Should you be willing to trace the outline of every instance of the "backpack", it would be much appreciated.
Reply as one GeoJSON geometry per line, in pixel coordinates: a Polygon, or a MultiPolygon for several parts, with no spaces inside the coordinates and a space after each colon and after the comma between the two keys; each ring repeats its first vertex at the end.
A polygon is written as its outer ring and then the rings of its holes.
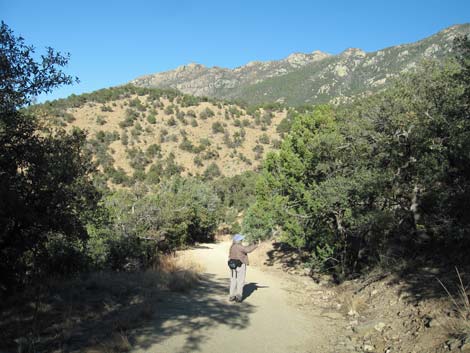
{"type": "Polygon", "coordinates": [[[234,270],[242,265],[242,261],[238,259],[229,259],[228,261],[228,265],[230,269],[234,270]]]}

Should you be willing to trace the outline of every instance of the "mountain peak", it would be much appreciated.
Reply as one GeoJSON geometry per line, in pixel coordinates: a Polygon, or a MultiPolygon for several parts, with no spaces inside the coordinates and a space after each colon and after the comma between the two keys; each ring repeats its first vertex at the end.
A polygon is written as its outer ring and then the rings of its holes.
{"type": "Polygon", "coordinates": [[[174,70],[178,72],[189,71],[196,71],[201,70],[206,68],[206,66],[205,65],[191,62],[191,63],[184,65],[179,66],[174,70]]]}
{"type": "Polygon", "coordinates": [[[348,48],[341,53],[340,52],[340,56],[347,57],[355,56],[360,57],[364,57],[366,56],[366,52],[359,48],[348,48]]]}
{"type": "Polygon", "coordinates": [[[236,99],[255,104],[280,101],[290,105],[312,104],[345,101],[359,95],[364,95],[384,88],[397,76],[416,67],[419,62],[425,58],[441,60],[451,53],[454,36],[461,34],[470,34],[470,23],[450,27],[417,42],[392,46],[368,53],[359,48],[348,48],[336,56],[316,50],[309,53],[295,52],[280,60],[266,61],[253,61],[233,69],[216,67],[207,68],[203,65],[194,63],[181,66],[174,70],[142,77],[131,81],[136,85],[146,87],[174,88],[188,94],[233,100],[236,99]]]}
{"type": "Polygon", "coordinates": [[[316,50],[309,54],[307,54],[299,52],[293,53],[288,56],[284,59],[281,61],[286,62],[287,62],[292,65],[292,66],[297,67],[303,66],[309,63],[325,59],[326,58],[331,56],[330,54],[322,52],[318,50],[316,50]]]}
{"type": "Polygon", "coordinates": [[[283,60],[290,63],[290,64],[297,65],[301,65],[307,63],[309,60],[309,58],[307,54],[301,53],[292,53],[283,60]]]}

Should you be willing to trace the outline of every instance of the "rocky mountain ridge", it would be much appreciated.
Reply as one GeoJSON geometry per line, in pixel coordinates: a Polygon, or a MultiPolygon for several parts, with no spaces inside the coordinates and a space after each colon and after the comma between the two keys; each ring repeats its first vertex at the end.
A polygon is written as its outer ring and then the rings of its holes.
{"type": "Polygon", "coordinates": [[[219,94],[221,90],[234,89],[242,85],[251,85],[263,81],[264,79],[283,75],[308,64],[322,60],[332,55],[319,51],[315,51],[309,54],[301,53],[294,53],[282,60],[265,62],[257,61],[250,62],[245,65],[233,69],[223,68],[215,66],[209,68],[201,64],[193,63],[180,66],[173,70],[156,74],[143,76],[132,81],[131,83],[141,87],[172,88],[177,89],[184,93],[199,96],[219,97],[225,98],[219,94]]]}
{"type": "Polygon", "coordinates": [[[193,63],[181,66],[173,70],[140,77],[130,82],[140,87],[173,88],[187,94],[233,100],[241,100],[251,104],[256,104],[275,101],[293,105],[311,104],[331,102],[344,102],[356,96],[366,95],[384,88],[395,77],[404,72],[411,70],[424,59],[434,59],[441,60],[450,55],[454,38],[458,35],[470,34],[470,23],[450,27],[418,42],[394,46],[369,53],[357,48],[349,48],[337,55],[316,51],[308,54],[302,53],[294,53],[281,60],[264,62],[254,61],[242,66],[232,69],[217,67],[206,67],[200,64],[193,63]]]}

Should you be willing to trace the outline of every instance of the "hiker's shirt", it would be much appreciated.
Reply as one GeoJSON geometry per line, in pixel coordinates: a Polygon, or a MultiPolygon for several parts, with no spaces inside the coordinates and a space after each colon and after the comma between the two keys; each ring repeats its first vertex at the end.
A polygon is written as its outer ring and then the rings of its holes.
{"type": "Polygon", "coordinates": [[[229,259],[236,259],[240,260],[243,264],[249,265],[248,255],[247,254],[253,251],[257,246],[256,244],[248,246],[244,246],[238,243],[233,243],[230,249],[229,255],[229,259]]]}

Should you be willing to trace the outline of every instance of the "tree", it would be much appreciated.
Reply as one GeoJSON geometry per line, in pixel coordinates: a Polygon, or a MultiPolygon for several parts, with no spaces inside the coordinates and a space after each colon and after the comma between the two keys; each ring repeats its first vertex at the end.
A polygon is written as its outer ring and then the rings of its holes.
{"type": "Polygon", "coordinates": [[[93,209],[97,207],[99,195],[93,186],[89,176],[93,168],[90,157],[83,152],[85,141],[85,133],[77,130],[67,133],[62,130],[52,130],[44,129],[40,121],[22,108],[29,105],[37,94],[49,92],[54,88],[64,84],[70,84],[75,80],[59,69],[68,63],[68,57],[56,52],[49,47],[38,63],[34,58],[34,48],[24,44],[23,38],[15,36],[6,24],[2,22],[0,29],[0,227],[0,276],[1,280],[0,289],[5,291],[26,283],[33,277],[40,276],[50,269],[49,260],[53,259],[55,246],[51,246],[52,242],[63,244],[59,248],[82,248],[82,243],[87,237],[85,223],[91,219],[93,209]]]}
{"type": "Polygon", "coordinates": [[[30,103],[33,98],[42,93],[49,93],[56,87],[63,85],[68,85],[74,82],[74,78],[62,72],[59,68],[66,65],[69,59],[69,55],[63,55],[49,47],[45,55],[42,56],[41,62],[35,62],[32,56],[35,51],[34,47],[25,45],[23,37],[15,37],[13,33],[6,24],[2,21],[0,29],[0,107],[2,114],[7,111],[13,111],[30,103]]]}
{"type": "Polygon", "coordinates": [[[423,62],[416,72],[403,75],[386,91],[343,108],[315,107],[313,112],[296,117],[278,152],[268,154],[258,186],[256,203],[247,211],[243,231],[254,237],[269,237],[277,227],[286,242],[297,248],[310,251],[313,264],[345,274],[366,268],[388,258],[416,259],[418,254],[428,259],[453,254],[453,260],[463,261],[467,255],[461,249],[467,248],[470,241],[470,118],[469,100],[470,86],[470,44],[467,37],[456,39],[455,51],[456,57],[443,64],[436,62],[423,62]]]}

